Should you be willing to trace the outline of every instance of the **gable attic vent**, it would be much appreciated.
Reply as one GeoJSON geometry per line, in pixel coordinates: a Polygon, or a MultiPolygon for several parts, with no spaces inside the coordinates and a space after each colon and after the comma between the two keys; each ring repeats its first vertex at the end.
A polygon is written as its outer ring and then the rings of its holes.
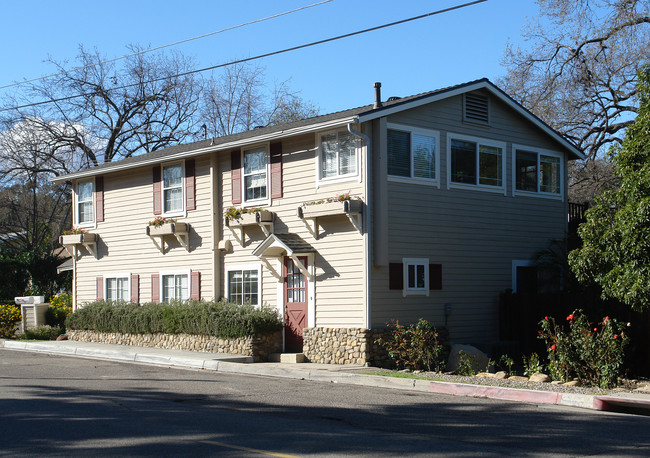
{"type": "Polygon", "coordinates": [[[464,121],[477,122],[488,124],[489,120],[488,98],[485,96],[477,94],[465,94],[464,99],[464,121]]]}

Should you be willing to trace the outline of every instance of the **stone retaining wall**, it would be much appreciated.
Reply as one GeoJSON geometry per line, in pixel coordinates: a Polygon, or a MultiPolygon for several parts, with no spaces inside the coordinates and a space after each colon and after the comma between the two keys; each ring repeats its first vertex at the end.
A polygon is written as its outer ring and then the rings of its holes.
{"type": "Polygon", "coordinates": [[[67,333],[69,340],[148,347],[195,351],[215,353],[228,353],[252,356],[255,362],[268,361],[271,353],[280,353],[282,349],[282,333],[279,331],[273,334],[258,336],[226,339],[203,335],[173,334],[126,334],[67,329],[67,333]]]}
{"type": "MultiPolygon", "coordinates": [[[[303,330],[303,353],[309,362],[328,364],[351,364],[393,368],[394,364],[386,351],[381,345],[374,343],[381,338],[385,340],[391,337],[392,329],[376,329],[372,330],[361,328],[309,328],[303,330]]],[[[448,331],[445,327],[438,329],[440,343],[448,347],[448,331]]]]}

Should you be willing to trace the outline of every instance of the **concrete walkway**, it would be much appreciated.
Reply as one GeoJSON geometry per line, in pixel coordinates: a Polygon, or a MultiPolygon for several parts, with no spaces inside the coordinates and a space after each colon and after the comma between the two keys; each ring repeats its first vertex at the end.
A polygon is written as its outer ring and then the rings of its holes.
{"type": "Polygon", "coordinates": [[[150,364],[260,376],[280,377],[416,391],[461,396],[479,397],[537,404],[551,404],[650,416],[650,393],[634,392],[621,392],[614,395],[603,396],[531,390],[390,377],[372,375],[379,368],[347,365],[268,363],[253,363],[251,357],[220,353],[209,353],[73,341],[17,341],[0,339],[0,347],[10,350],[24,351],[145,364],[150,364]]]}

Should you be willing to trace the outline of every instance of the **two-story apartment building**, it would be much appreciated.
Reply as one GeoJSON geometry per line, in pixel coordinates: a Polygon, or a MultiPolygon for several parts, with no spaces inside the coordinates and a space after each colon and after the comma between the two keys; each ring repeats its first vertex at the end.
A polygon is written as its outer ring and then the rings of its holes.
{"type": "Polygon", "coordinates": [[[403,324],[426,318],[438,326],[446,324],[452,341],[492,341],[497,335],[498,293],[535,281],[529,267],[536,253],[567,234],[567,161],[582,157],[580,150],[485,79],[405,98],[392,97],[383,103],[376,84],[375,104],[286,124],[176,146],[56,178],[73,183],[74,226],[88,231],[67,244],[74,251],[74,307],[100,298],[135,302],[223,298],[276,308],[284,318],[286,351],[299,352],[304,344],[314,361],[337,361],[314,341],[323,333],[307,332],[310,340],[303,343],[303,329],[337,329],[341,347],[349,346],[362,362],[364,347],[341,343],[397,319],[403,324]],[[176,223],[149,227],[157,216],[176,223]]]}

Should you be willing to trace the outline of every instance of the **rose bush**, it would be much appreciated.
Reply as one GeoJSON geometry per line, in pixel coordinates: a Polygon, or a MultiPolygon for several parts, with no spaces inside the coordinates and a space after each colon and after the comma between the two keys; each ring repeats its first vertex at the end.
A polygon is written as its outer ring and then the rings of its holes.
{"type": "Polygon", "coordinates": [[[618,378],[623,372],[624,351],[629,342],[629,338],[625,333],[626,325],[607,316],[599,323],[591,323],[580,309],[565,317],[568,329],[556,323],[553,317],[545,317],[540,323],[542,329],[539,333],[539,337],[545,341],[547,348],[550,374],[553,379],[566,381],[576,377],[582,384],[604,388],[610,388],[616,385],[618,378]]]}

